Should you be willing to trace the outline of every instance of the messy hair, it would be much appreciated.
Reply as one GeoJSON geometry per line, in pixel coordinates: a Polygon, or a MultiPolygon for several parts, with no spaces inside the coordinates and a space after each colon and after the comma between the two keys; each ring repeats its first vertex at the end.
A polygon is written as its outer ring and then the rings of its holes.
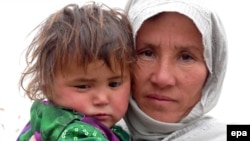
{"type": "Polygon", "coordinates": [[[112,70],[115,70],[114,61],[121,69],[122,73],[125,67],[129,67],[130,74],[132,74],[133,66],[136,56],[133,40],[132,31],[130,24],[125,14],[120,10],[116,9],[112,9],[105,5],[100,3],[90,2],[92,3],[87,3],[81,7],[76,4],[70,4],[51,15],[43,22],[35,28],[38,31],[28,48],[25,56],[27,65],[20,79],[20,87],[24,89],[26,95],[33,100],[37,99],[52,98],[53,86],[55,74],[55,69],[63,70],[66,67],[70,65],[72,61],[85,69],[90,62],[96,60],[103,60],[106,65],[112,70]],[[25,85],[26,79],[29,79],[28,83],[25,85]]]}

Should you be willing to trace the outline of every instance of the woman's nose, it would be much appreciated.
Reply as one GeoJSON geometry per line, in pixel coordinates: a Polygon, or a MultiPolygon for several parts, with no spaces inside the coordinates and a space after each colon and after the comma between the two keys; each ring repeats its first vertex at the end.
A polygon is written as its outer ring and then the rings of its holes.
{"type": "Polygon", "coordinates": [[[167,86],[171,86],[175,85],[176,81],[175,77],[174,66],[172,65],[167,61],[159,61],[154,68],[154,70],[151,76],[151,82],[157,86],[163,88],[167,86]]]}

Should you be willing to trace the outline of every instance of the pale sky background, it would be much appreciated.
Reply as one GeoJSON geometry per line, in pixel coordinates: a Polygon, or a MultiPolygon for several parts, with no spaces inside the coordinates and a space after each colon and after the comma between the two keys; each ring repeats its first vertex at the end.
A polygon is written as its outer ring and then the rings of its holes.
{"type": "MultiPolygon", "coordinates": [[[[21,129],[23,128],[29,117],[30,100],[22,97],[22,91],[19,91],[18,86],[18,82],[20,74],[24,67],[24,59],[23,52],[33,36],[26,37],[30,31],[50,14],[69,3],[75,2],[81,4],[87,0],[5,0],[1,0],[0,3],[0,55],[0,86],[1,90],[0,97],[0,140],[15,140],[21,129]]],[[[227,33],[229,49],[229,61],[225,81],[220,100],[216,107],[209,114],[222,121],[227,123],[246,124],[250,124],[250,74],[250,47],[249,43],[250,39],[250,22],[249,18],[250,8],[249,9],[250,4],[249,0],[205,0],[209,5],[216,9],[221,18],[227,33]]],[[[123,8],[127,0],[99,0],[112,7],[118,7],[123,8]]]]}

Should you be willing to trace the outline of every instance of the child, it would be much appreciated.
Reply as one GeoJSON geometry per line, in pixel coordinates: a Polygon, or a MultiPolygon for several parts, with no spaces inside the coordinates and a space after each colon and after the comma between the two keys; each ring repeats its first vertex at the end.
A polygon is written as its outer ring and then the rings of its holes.
{"type": "Polygon", "coordinates": [[[39,31],[28,48],[26,55],[27,66],[20,80],[20,85],[30,99],[34,101],[31,108],[31,118],[29,122],[18,138],[19,141],[28,140],[34,135],[37,141],[72,140],[87,140],[104,141],[129,140],[128,134],[120,127],[113,125],[123,117],[127,109],[130,92],[131,81],[133,66],[136,56],[130,24],[126,17],[123,13],[95,3],[91,3],[80,7],[75,4],[68,5],[50,16],[44,23],[40,25],[39,31]],[[26,88],[25,83],[29,77],[30,80],[26,88]]]}

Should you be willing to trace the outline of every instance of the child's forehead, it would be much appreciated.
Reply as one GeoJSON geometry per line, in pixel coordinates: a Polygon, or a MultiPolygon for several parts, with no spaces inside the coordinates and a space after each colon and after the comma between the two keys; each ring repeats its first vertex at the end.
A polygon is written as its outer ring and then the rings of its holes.
{"type": "Polygon", "coordinates": [[[118,72],[126,70],[130,67],[128,65],[126,66],[122,66],[122,64],[118,61],[115,59],[113,59],[109,62],[106,61],[102,59],[96,59],[86,62],[74,59],[72,60],[65,62],[61,62],[61,66],[58,66],[58,64],[56,68],[55,68],[57,72],[59,71],[65,73],[69,73],[73,71],[86,72],[88,70],[103,69],[104,69],[103,66],[107,67],[106,68],[111,70],[115,72],[118,71],[120,71],[118,72]]]}

